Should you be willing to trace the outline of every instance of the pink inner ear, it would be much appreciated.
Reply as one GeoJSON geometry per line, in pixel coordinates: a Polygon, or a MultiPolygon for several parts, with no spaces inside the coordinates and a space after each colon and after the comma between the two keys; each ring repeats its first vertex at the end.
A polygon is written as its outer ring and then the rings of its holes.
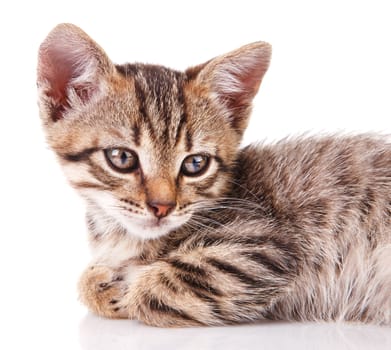
{"type": "Polygon", "coordinates": [[[240,75],[233,73],[236,81],[239,82],[240,87],[238,90],[227,93],[228,103],[228,107],[233,108],[240,108],[244,106],[249,104],[257,92],[263,75],[265,70],[255,67],[251,70],[243,71],[240,75]]]}
{"type": "Polygon", "coordinates": [[[95,89],[92,82],[87,80],[74,82],[78,78],[84,74],[87,68],[89,63],[86,59],[94,60],[94,57],[83,57],[83,52],[78,51],[70,47],[58,46],[54,43],[50,43],[52,44],[45,47],[41,47],[39,58],[38,83],[43,82],[46,87],[45,93],[51,100],[52,116],[53,122],[61,119],[66,110],[70,108],[69,101],[69,90],[71,87],[83,102],[87,102],[91,97],[95,89]]]}
{"type": "Polygon", "coordinates": [[[235,130],[244,131],[247,124],[252,101],[258,90],[264,75],[267,70],[270,61],[271,47],[267,43],[259,42],[241,48],[226,55],[210,61],[201,73],[200,78],[201,83],[204,78],[206,82],[211,84],[211,89],[216,95],[226,110],[226,115],[231,125],[235,130]]]}
{"type": "Polygon", "coordinates": [[[72,71],[70,62],[66,62],[65,57],[61,55],[55,50],[48,48],[40,53],[40,58],[39,75],[38,80],[42,80],[49,84],[47,90],[45,91],[46,95],[52,99],[53,106],[52,119],[56,121],[61,118],[66,108],[69,107],[67,99],[67,95],[66,91],[70,80],[72,76],[72,71]]]}

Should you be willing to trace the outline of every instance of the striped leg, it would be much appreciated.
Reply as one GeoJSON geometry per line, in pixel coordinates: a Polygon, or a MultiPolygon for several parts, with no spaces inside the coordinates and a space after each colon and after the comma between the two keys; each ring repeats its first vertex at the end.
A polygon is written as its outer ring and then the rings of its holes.
{"type": "Polygon", "coordinates": [[[129,316],[140,320],[150,325],[166,327],[207,325],[216,325],[240,323],[262,319],[266,308],[285,292],[298,273],[298,262],[284,242],[271,238],[255,237],[231,240],[219,238],[215,240],[210,237],[204,239],[200,245],[193,241],[165,258],[149,265],[131,284],[125,298],[124,304],[128,305],[129,316]]]}

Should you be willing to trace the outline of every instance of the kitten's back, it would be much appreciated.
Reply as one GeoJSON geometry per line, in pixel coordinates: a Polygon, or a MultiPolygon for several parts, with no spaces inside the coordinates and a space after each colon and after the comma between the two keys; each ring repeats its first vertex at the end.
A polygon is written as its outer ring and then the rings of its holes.
{"type": "Polygon", "coordinates": [[[296,284],[297,289],[272,307],[267,317],[286,319],[358,320],[365,321],[382,320],[386,323],[391,321],[391,195],[391,145],[386,137],[361,135],[348,137],[338,136],[285,140],[271,146],[251,145],[242,150],[236,175],[237,181],[234,195],[250,201],[256,200],[280,236],[300,242],[305,249],[300,252],[305,271],[296,284]]]}

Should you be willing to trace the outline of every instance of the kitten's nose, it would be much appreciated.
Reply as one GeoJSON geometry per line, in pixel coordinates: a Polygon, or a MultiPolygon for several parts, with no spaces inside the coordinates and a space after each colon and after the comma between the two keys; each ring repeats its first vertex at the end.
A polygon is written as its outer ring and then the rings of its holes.
{"type": "Polygon", "coordinates": [[[160,203],[158,202],[148,202],[147,204],[149,208],[158,219],[165,217],[172,211],[176,204],[175,202],[160,203]]]}

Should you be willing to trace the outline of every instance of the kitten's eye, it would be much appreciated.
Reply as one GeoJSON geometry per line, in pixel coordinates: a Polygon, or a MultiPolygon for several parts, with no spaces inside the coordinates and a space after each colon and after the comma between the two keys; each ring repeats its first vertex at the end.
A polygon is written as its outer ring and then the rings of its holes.
{"type": "Polygon", "coordinates": [[[125,173],[131,172],[137,169],[139,164],[138,159],[136,153],[130,150],[122,148],[111,148],[109,149],[105,149],[104,152],[106,159],[108,163],[114,170],[125,173]]]}
{"type": "Polygon", "coordinates": [[[210,160],[209,156],[201,154],[197,154],[195,155],[191,155],[185,158],[183,162],[182,161],[181,172],[186,176],[199,176],[203,174],[207,169],[209,164],[209,160],[210,160]]]}

